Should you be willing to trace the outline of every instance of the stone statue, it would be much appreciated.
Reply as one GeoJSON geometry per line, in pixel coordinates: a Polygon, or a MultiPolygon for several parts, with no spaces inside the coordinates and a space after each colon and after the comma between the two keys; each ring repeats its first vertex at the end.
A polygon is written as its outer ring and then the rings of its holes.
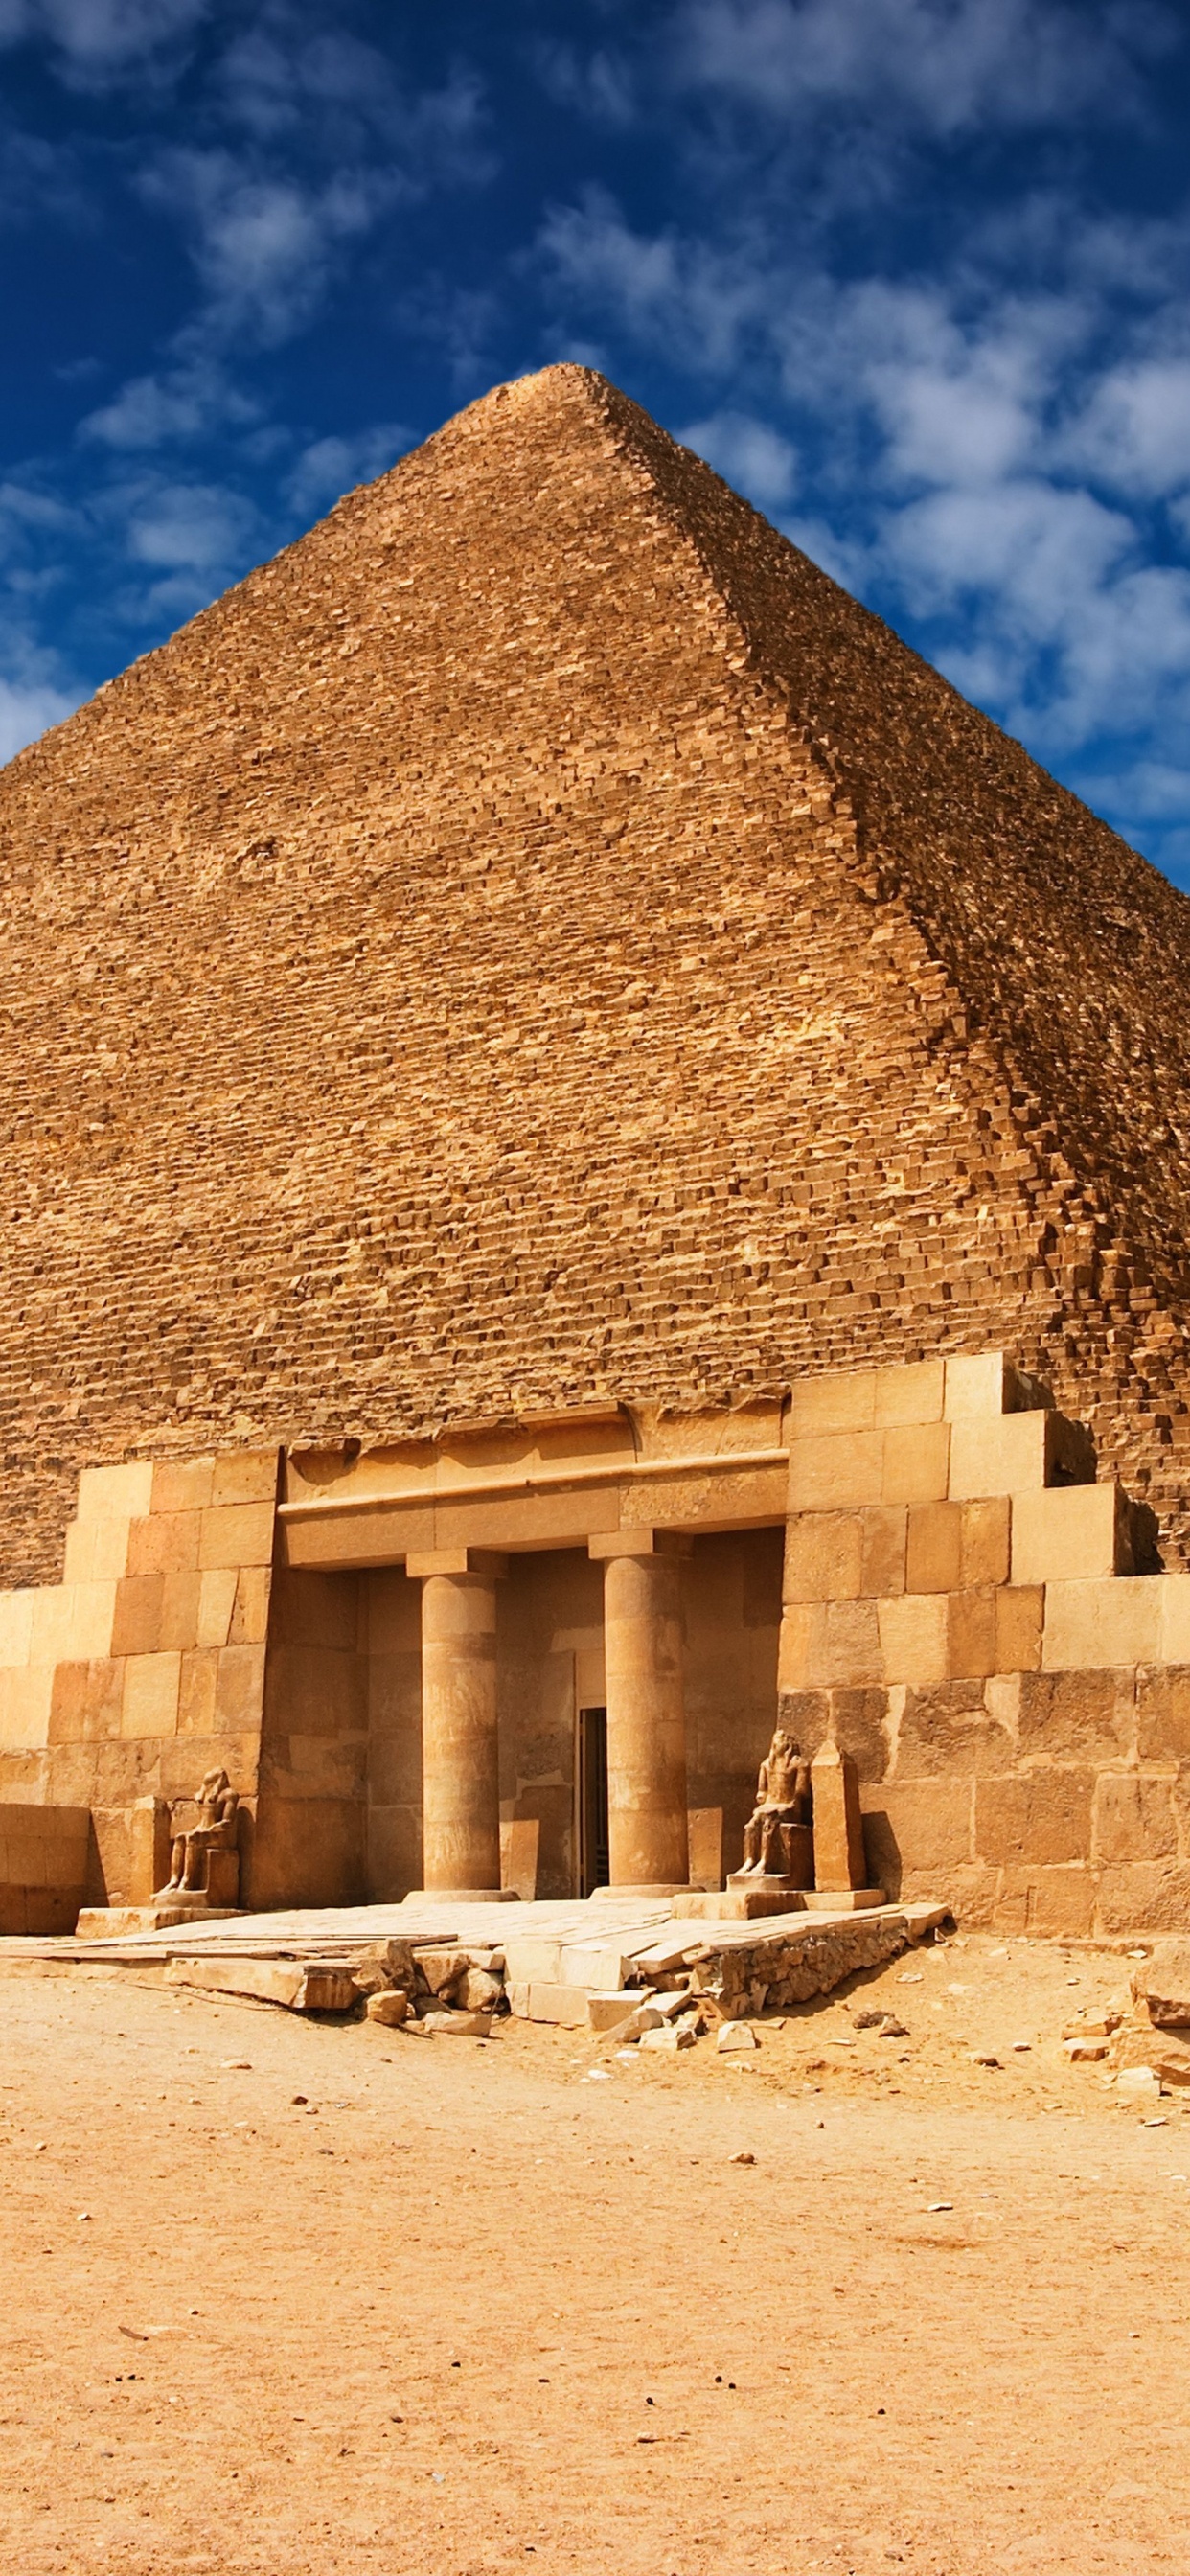
{"type": "Polygon", "coordinates": [[[736,1876],[756,1875],[799,1876],[796,1828],[803,1835],[811,1824],[812,1810],[810,1765],[786,1730],[778,1726],[758,1774],[756,1809],[745,1827],[743,1868],[736,1876]]]}
{"type": "MultiPolygon", "coordinates": [[[[216,1854],[235,1854],[237,1850],[237,1825],[238,1793],[231,1788],[226,1769],[214,1768],[206,1774],[196,1794],[198,1822],[174,1836],[172,1846],[170,1879],[155,1902],[179,1895],[196,1898],[211,1895],[211,1857],[216,1854]]],[[[233,1868],[229,1860],[217,1872],[225,1883],[233,1868]]],[[[234,1871],[238,1881],[238,1862],[234,1871]]]]}

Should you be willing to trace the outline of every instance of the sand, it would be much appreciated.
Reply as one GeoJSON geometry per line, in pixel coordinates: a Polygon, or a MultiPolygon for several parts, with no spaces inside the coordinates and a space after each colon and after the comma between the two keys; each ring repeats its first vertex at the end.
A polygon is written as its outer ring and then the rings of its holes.
{"type": "Polygon", "coordinates": [[[528,2566],[580,2576],[741,2576],[744,2570],[952,2576],[1178,2569],[1190,2564],[1190,2120],[1178,2097],[1143,2116],[1060,2055],[1062,2018],[1125,1990],[1126,1960],[975,1939],[911,1956],[760,2033],[754,2057],[617,2055],[581,2034],[506,2024],[487,2044],[304,2021],[267,2007],[216,2002],[114,1972],[0,1975],[3,2341],[0,2543],[18,2571],[267,2571],[267,2576],[492,2576],[528,2566]],[[909,2030],[898,2042],[853,2030],[857,2011],[894,2005],[909,2030]]]}

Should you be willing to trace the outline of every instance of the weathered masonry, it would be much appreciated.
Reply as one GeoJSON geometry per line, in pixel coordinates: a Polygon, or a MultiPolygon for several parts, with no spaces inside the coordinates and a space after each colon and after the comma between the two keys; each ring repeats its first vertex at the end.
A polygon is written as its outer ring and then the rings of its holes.
{"type": "Polygon", "coordinates": [[[169,1804],[222,1764],[244,1795],[243,1899],[254,1907],[395,1898],[416,1887],[575,1894],[596,1886],[717,1886],[736,1864],[758,1765],[778,1714],[809,1753],[830,1737],[860,1765],[869,1875],[892,1895],[946,1895],[968,1919],[1041,1932],[1150,1930],[1183,1921],[1190,1902],[1190,1577],[1155,1569],[1152,1515],[1097,1472],[1088,1437],[997,1355],[800,1380],[787,1401],[691,1415],[607,1407],[371,1452],[255,1453],[88,1471],[66,1542],[65,1581],[0,1596],[0,1818],[9,1927],[51,1928],[81,1902],[146,1902],[161,1880],[169,1804]]]}

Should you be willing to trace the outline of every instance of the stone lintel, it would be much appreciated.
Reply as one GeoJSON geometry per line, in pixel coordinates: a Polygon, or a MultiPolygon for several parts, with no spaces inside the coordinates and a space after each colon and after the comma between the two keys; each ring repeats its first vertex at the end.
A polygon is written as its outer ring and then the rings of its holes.
{"type": "Polygon", "coordinates": [[[656,1555],[682,1556],[688,1553],[692,1543],[690,1537],[679,1533],[652,1527],[626,1527],[614,1531],[594,1533],[588,1539],[589,1556],[596,1561],[622,1557],[646,1557],[656,1555]]]}
{"type": "Polygon", "coordinates": [[[507,1574],[507,1555],[503,1552],[466,1546],[450,1548],[410,1553],[406,1558],[406,1574],[414,1580],[440,1575],[451,1576],[482,1575],[497,1581],[507,1574]]]}

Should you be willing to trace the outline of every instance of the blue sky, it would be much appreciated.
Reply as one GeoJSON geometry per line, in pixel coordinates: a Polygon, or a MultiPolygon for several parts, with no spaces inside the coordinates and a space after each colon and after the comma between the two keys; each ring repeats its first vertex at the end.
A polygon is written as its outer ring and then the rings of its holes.
{"type": "Polygon", "coordinates": [[[562,356],[597,364],[689,443],[1180,882],[1190,885],[1190,9],[1161,0],[435,0],[0,0],[0,198],[5,266],[0,418],[0,758],[13,751],[491,383],[562,356]]]}

